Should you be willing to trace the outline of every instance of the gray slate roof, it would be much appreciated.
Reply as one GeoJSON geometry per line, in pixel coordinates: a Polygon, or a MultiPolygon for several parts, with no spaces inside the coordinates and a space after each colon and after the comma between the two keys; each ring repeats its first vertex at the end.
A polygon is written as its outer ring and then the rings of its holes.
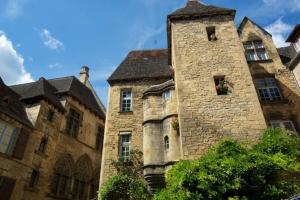
{"type": "Polygon", "coordinates": [[[173,78],[173,73],[172,69],[168,64],[168,49],[158,49],[156,50],[151,50],[131,51],[124,60],[117,68],[108,79],[108,81],[111,85],[114,82],[119,81],[138,80],[148,78],[173,78]]]}
{"type": "Polygon", "coordinates": [[[297,53],[294,48],[293,46],[290,46],[286,47],[278,48],[277,50],[284,65],[288,66],[292,60],[296,57],[297,53]]]}
{"type": "Polygon", "coordinates": [[[63,109],[63,108],[60,102],[60,96],[66,95],[70,95],[93,112],[100,116],[101,118],[105,119],[105,115],[104,113],[98,104],[91,90],[82,83],[74,76],[67,77],[45,80],[47,79],[41,78],[36,82],[10,86],[11,90],[12,89],[22,97],[22,101],[27,102],[30,100],[45,98],[51,103],[59,109],[63,109]]]}
{"type": "Polygon", "coordinates": [[[7,115],[21,123],[29,127],[33,127],[27,116],[24,106],[20,100],[21,96],[15,92],[7,86],[5,85],[0,76],[0,112],[1,112],[7,115]]]}
{"type": "Polygon", "coordinates": [[[220,15],[227,14],[235,15],[236,11],[232,9],[230,9],[218,7],[211,5],[207,5],[198,1],[199,0],[189,0],[186,5],[185,7],[179,9],[168,15],[169,20],[170,19],[186,17],[191,16],[206,16],[215,15],[222,14],[220,15]]]}

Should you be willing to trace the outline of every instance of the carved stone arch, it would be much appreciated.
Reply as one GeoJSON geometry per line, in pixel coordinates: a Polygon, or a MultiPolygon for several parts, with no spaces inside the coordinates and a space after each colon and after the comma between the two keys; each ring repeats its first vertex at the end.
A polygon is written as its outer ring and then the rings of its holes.
{"type": "Polygon", "coordinates": [[[53,170],[53,174],[51,180],[51,185],[50,191],[51,189],[51,194],[56,197],[66,198],[70,198],[71,182],[72,176],[74,168],[74,161],[71,155],[66,153],[60,155],[59,156],[56,161],[53,170]]]}
{"type": "Polygon", "coordinates": [[[56,161],[54,167],[54,171],[55,171],[61,174],[68,176],[72,176],[74,168],[74,163],[75,163],[71,155],[66,153],[61,155],[60,155],[56,161]]]}
{"type": "Polygon", "coordinates": [[[90,181],[92,177],[93,171],[92,161],[90,157],[86,154],[84,154],[78,159],[75,165],[74,173],[74,177],[80,179],[78,180],[90,181]]]}

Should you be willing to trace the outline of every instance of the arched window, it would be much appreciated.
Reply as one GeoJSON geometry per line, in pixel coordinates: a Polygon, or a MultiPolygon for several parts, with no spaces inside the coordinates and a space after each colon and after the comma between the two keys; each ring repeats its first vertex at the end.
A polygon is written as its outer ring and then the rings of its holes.
{"type": "Polygon", "coordinates": [[[100,168],[96,168],[94,171],[92,179],[90,182],[90,188],[89,195],[89,199],[94,199],[96,200],[97,198],[98,193],[96,192],[99,190],[99,186],[100,172],[100,168]]]}
{"type": "Polygon", "coordinates": [[[89,183],[92,177],[92,173],[93,171],[92,166],[92,162],[88,155],[86,154],[85,154],[79,158],[76,163],[75,166],[74,181],[72,190],[73,198],[71,199],[78,200],[86,200],[87,198],[89,183]]]}
{"type": "Polygon", "coordinates": [[[168,151],[170,146],[169,142],[169,138],[170,137],[166,136],[164,138],[164,143],[165,151],[168,151]]]}
{"type": "Polygon", "coordinates": [[[56,162],[54,167],[54,171],[51,184],[51,194],[55,196],[55,197],[68,198],[69,196],[71,183],[72,169],[73,171],[74,162],[70,154],[64,154],[60,156],[56,162]]]}

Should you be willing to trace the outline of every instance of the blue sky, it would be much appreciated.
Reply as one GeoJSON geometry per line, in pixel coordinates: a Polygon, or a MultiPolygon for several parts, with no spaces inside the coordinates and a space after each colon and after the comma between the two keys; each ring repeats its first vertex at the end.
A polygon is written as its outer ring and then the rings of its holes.
{"type": "MultiPolygon", "coordinates": [[[[0,0],[0,75],[8,85],[31,81],[43,76],[48,79],[52,78],[72,75],[77,76],[81,66],[86,65],[90,67],[90,79],[101,99],[106,105],[107,87],[106,79],[122,60],[130,50],[137,49],[166,48],[166,15],[183,6],[187,0],[79,0],[0,0]]],[[[288,45],[283,41],[296,23],[300,23],[300,0],[205,0],[204,3],[217,5],[222,7],[233,8],[237,10],[236,24],[240,23],[244,16],[249,17],[273,34],[273,38],[278,46],[288,45]]]]}

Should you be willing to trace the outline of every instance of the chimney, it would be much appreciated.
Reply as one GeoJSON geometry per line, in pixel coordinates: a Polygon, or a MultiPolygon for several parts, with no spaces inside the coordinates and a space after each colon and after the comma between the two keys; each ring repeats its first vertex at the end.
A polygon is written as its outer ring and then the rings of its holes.
{"type": "Polygon", "coordinates": [[[82,66],[80,72],[80,81],[84,84],[86,85],[87,80],[88,82],[89,76],[89,67],[87,66],[82,66]]]}

